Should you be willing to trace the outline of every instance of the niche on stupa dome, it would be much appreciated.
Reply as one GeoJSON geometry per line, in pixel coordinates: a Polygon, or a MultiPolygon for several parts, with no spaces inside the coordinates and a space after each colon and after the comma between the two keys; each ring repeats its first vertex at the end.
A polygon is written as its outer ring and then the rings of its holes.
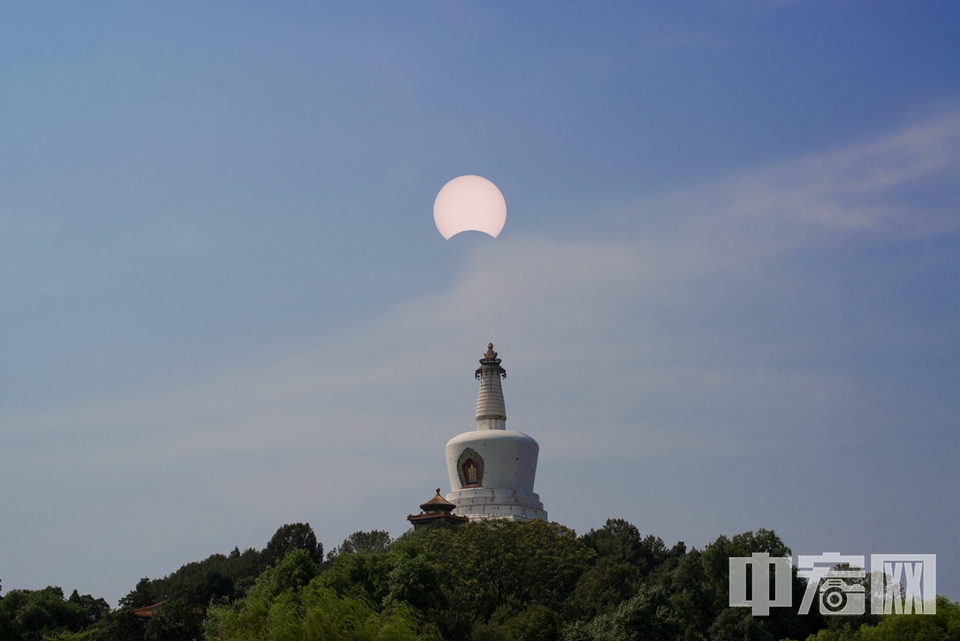
{"type": "Polygon", "coordinates": [[[462,487],[481,487],[483,478],[484,468],[484,463],[483,459],[476,451],[471,448],[466,448],[460,455],[457,466],[460,482],[462,487]]]}

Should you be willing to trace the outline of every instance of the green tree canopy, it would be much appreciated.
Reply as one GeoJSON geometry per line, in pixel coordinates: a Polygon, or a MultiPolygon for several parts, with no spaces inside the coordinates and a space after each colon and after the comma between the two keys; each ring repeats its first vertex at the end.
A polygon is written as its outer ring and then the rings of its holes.
{"type": "Polygon", "coordinates": [[[573,531],[559,524],[536,520],[528,522],[486,521],[465,524],[457,528],[434,528],[425,531],[422,536],[411,538],[410,545],[422,550],[438,567],[441,579],[452,607],[469,610],[484,621],[503,603],[515,603],[523,607],[536,603],[557,611],[584,571],[593,561],[596,555],[573,531]]]}
{"type": "Polygon", "coordinates": [[[232,605],[211,608],[205,624],[206,640],[211,641],[284,641],[292,639],[327,639],[339,641],[406,641],[440,639],[433,627],[420,627],[416,612],[405,604],[399,604],[381,613],[369,602],[362,598],[339,595],[334,589],[324,586],[317,579],[296,590],[287,590],[275,596],[256,592],[232,605]]]}
{"type": "Polygon", "coordinates": [[[349,554],[364,552],[376,553],[387,551],[393,542],[390,536],[389,532],[381,530],[373,530],[368,532],[362,531],[358,531],[353,533],[346,538],[341,545],[334,548],[328,555],[328,560],[332,561],[339,556],[349,554]]]}
{"type": "MultiPolygon", "coordinates": [[[[142,579],[112,613],[104,601],[75,591],[66,599],[61,588],[10,591],[0,602],[0,641],[169,641],[298,639],[388,639],[441,638],[451,641],[741,641],[805,640],[810,641],[960,641],[960,604],[939,597],[937,615],[822,617],[817,607],[801,617],[794,608],[773,608],[767,617],[754,617],[748,608],[729,608],[729,559],[764,552],[774,557],[791,554],[788,546],[771,530],[721,536],[703,548],[687,550],[682,542],[669,549],[658,536],[643,536],[635,526],[618,518],[580,536],[557,523],[486,521],[455,527],[440,522],[406,534],[394,542],[385,531],[354,532],[320,564],[322,548],[306,523],[280,527],[263,553],[254,549],[218,554],[185,566],[160,580],[142,579]],[[146,625],[133,608],[163,602],[146,625]]],[[[793,604],[799,603],[806,585],[793,571],[793,604]]]]}
{"type": "Polygon", "coordinates": [[[262,598],[273,598],[287,591],[294,591],[306,585],[317,576],[318,566],[311,557],[307,550],[297,549],[283,557],[277,565],[267,569],[257,580],[253,588],[249,591],[251,595],[262,598]]]}
{"type": "Polygon", "coordinates": [[[342,554],[334,559],[331,566],[320,577],[321,584],[335,590],[339,595],[356,597],[374,604],[379,607],[390,592],[390,574],[393,569],[396,558],[386,553],[361,552],[350,554],[342,554]]]}
{"type": "MultiPolygon", "coordinates": [[[[935,615],[902,614],[882,617],[875,625],[864,624],[858,627],[847,624],[837,629],[821,629],[815,636],[811,636],[809,641],[902,641],[906,640],[929,641],[960,641],[960,603],[938,595],[935,615]]],[[[834,617],[840,619],[845,617],[834,617]]]]}
{"type": "Polygon", "coordinates": [[[44,637],[66,632],[80,632],[104,614],[100,609],[100,603],[105,604],[102,599],[96,600],[88,595],[71,600],[65,599],[61,587],[49,586],[40,590],[10,590],[0,601],[0,640],[5,641],[41,641],[44,637]]]}
{"type": "Polygon", "coordinates": [[[323,560],[323,545],[319,543],[311,526],[307,523],[296,523],[285,525],[278,529],[262,552],[267,564],[274,564],[288,554],[296,550],[305,550],[317,565],[323,560]]]}

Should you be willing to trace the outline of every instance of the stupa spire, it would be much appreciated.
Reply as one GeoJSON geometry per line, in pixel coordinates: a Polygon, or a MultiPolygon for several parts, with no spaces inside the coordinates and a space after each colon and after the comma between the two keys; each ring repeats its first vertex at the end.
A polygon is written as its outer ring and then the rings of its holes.
{"type": "Polygon", "coordinates": [[[480,381],[476,412],[477,430],[505,430],[506,413],[501,383],[501,379],[506,377],[506,372],[500,365],[501,359],[497,358],[497,352],[493,350],[493,344],[489,342],[487,351],[480,360],[481,367],[476,370],[475,375],[480,381]]]}

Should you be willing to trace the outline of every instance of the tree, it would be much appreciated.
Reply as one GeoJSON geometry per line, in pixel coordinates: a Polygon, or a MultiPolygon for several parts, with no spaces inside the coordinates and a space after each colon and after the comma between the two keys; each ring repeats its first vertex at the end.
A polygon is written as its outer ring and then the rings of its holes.
{"type": "Polygon", "coordinates": [[[232,578],[217,571],[210,571],[204,576],[203,580],[194,587],[193,592],[189,601],[194,604],[204,606],[210,603],[211,599],[229,598],[233,595],[235,582],[232,578]]]}
{"type": "Polygon", "coordinates": [[[514,603],[523,608],[534,603],[543,605],[556,611],[574,588],[579,577],[596,556],[570,529],[555,523],[534,520],[527,522],[501,521],[485,521],[466,524],[455,529],[435,528],[404,543],[421,550],[439,567],[441,579],[451,606],[474,613],[481,620],[487,620],[501,604],[514,603]]]}
{"type": "Polygon", "coordinates": [[[120,607],[143,607],[161,602],[168,598],[187,601],[198,607],[205,607],[212,598],[240,598],[267,566],[260,552],[252,548],[240,553],[237,547],[229,556],[214,554],[201,561],[187,563],[174,572],[160,579],[142,578],[133,590],[120,600],[120,607]]]}
{"type": "Polygon", "coordinates": [[[692,638],[703,635],[712,623],[716,613],[714,609],[713,596],[703,566],[701,553],[694,549],[680,558],[675,566],[661,573],[655,580],[670,594],[671,604],[681,617],[686,627],[686,636],[692,638]]]}
{"type": "Polygon", "coordinates": [[[574,590],[568,600],[568,607],[571,617],[583,620],[590,620],[601,614],[613,614],[619,605],[634,594],[641,579],[640,571],[637,566],[627,562],[619,562],[614,558],[602,557],[579,577],[574,590]]]}
{"type": "Polygon", "coordinates": [[[623,639],[633,641],[672,641],[683,628],[681,619],[669,601],[666,591],[660,586],[643,585],[635,596],[621,604],[612,620],[615,627],[620,632],[623,639]]]}
{"type": "Polygon", "coordinates": [[[149,577],[142,577],[133,590],[119,600],[120,607],[136,608],[151,605],[159,601],[160,599],[155,600],[151,593],[151,581],[149,577]]]}
{"type": "Polygon", "coordinates": [[[669,602],[669,596],[662,587],[643,585],[635,596],[621,603],[613,615],[600,615],[589,623],[577,623],[568,628],[564,636],[564,641],[674,641],[683,629],[682,619],[669,602]]]}
{"type": "MultiPolygon", "coordinates": [[[[882,617],[875,625],[864,624],[857,627],[847,624],[841,628],[821,630],[815,636],[811,636],[811,641],[899,641],[907,639],[914,639],[926,641],[957,641],[960,637],[960,602],[950,600],[942,596],[937,596],[936,615],[902,614],[882,617]]],[[[839,616],[834,619],[847,619],[839,616]]]]}
{"type": "Polygon", "coordinates": [[[388,638],[393,641],[440,640],[435,628],[418,626],[416,611],[404,604],[399,604],[387,611],[379,612],[365,599],[341,595],[316,580],[296,590],[287,590],[278,595],[255,593],[230,605],[212,607],[204,627],[208,641],[245,641],[249,639],[335,639],[339,641],[372,641],[388,638]]]}
{"type": "Polygon", "coordinates": [[[203,638],[202,626],[204,615],[202,611],[189,601],[181,599],[169,599],[152,616],[146,630],[144,641],[196,641],[203,638]]]}
{"type": "Polygon", "coordinates": [[[368,532],[360,531],[355,532],[346,538],[340,546],[334,548],[328,555],[328,561],[331,561],[342,555],[363,552],[369,552],[374,553],[387,551],[393,542],[388,531],[373,530],[368,532]]]}
{"type": "Polygon", "coordinates": [[[66,600],[60,587],[49,586],[40,590],[10,590],[0,602],[0,630],[7,638],[18,641],[41,641],[44,636],[50,636],[65,632],[78,632],[84,629],[89,623],[87,614],[80,604],[66,600]]]}
{"type": "Polygon", "coordinates": [[[334,589],[339,595],[357,597],[368,601],[379,608],[390,592],[390,574],[393,569],[394,559],[384,553],[360,552],[341,555],[335,558],[330,568],[319,576],[320,585],[334,589]]]}
{"type": "Polygon", "coordinates": [[[88,624],[92,624],[97,622],[106,614],[110,611],[110,605],[102,598],[94,599],[90,594],[80,596],[76,588],[69,597],[68,602],[78,605],[84,613],[88,624]]]}
{"type": "Polygon", "coordinates": [[[775,641],[774,636],[767,632],[760,623],[747,608],[732,608],[721,611],[709,630],[709,638],[713,641],[775,641]]]}
{"type": "Polygon", "coordinates": [[[558,613],[545,606],[534,604],[515,615],[506,619],[499,625],[511,641],[559,641],[560,637],[561,621],[558,613]]]}
{"type": "Polygon", "coordinates": [[[442,607],[445,603],[445,598],[443,594],[439,567],[424,555],[410,557],[403,555],[396,555],[392,568],[387,577],[388,593],[384,600],[384,605],[388,607],[394,604],[405,602],[422,612],[431,607],[442,607]]]}
{"type": "Polygon", "coordinates": [[[701,557],[705,582],[711,594],[713,606],[712,610],[718,612],[727,607],[729,586],[729,557],[749,557],[754,553],[767,553],[772,557],[790,556],[791,551],[772,530],[760,529],[755,533],[751,531],[735,535],[730,539],[722,535],[704,548],[701,557]]]}
{"type": "Polygon", "coordinates": [[[7,608],[0,607],[0,641],[13,641],[18,637],[14,624],[12,614],[7,608]]]}
{"type": "MultiPolygon", "coordinates": [[[[743,609],[735,608],[729,614],[729,561],[730,557],[748,557],[757,552],[766,552],[772,557],[789,556],[791,551],[772,530],[759,529],[755,532],[749,531],[731,537],[721,536],[705,547],[702,553],[693,552],[677,563],[676,569],[654,573],[650,579],[664,586],[671,595],[671,602],[682,615],[687,635],[705,635],[710,636],[759,634],[750,623],[740,619],[743,609]]],[[[800,617],[794,608],[772,608],[769,616],[754,621],[764,633],[775,639],[790,638],[805,638],[825,625],[818,611],[800,617]]],[[[806,586],[794,571],[791,584],[794,603],[798,603],[806,586]]]]}
{"type": "Polygon", "coordinates": [[[636,565],[640,558],[642,542],[639,530],[632,524],[622,519],[608,519],[603,527],[597,530],[592,529],[582,537],[585,544],[595,550],[600,558],[607,558],[617,562],[626,562],[636,565]]]}
{"type": "Polygon", "coordinates": [[[296,549],[283,557],[277,565],[267,569],[257,580],[249,594],[260,597],[275,597],[287,591],[296,590],[308,584],[318,574],[318,567],[307,551],[303,549],[296,549]]]}
{"type": "Polygon", "coordinates": [[[319,543],[313,530],[308,523],[295,523],[285,525],[279,528],[264,549],[263,554],[268,564],[274,564],[292,551],[298,549],[305,550],[317,565],[323,560],[323,545],[319,543]]]}
{"type": "Polygon", "coordinates": [[[145,627],[142,620],[135,616],[131,608],[122,608],[110,613],[106,614],[97,626],[96,635],[96,641],[144,641],[145,627]]]}

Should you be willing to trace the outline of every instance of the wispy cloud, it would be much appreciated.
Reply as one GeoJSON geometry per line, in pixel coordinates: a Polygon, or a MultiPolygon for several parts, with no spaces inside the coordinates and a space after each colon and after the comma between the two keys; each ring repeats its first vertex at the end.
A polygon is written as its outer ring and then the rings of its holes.
{"type": "Polygon", "coordinates": [[[705,287],[715,287],[717,274],[736,274],[737,280],[768,269],[771,261],[806,247],[835,243],[914,238],[956,232],[958,220],[952,203],[916,205],[908,192],[957,169],[960,118],[950,115],[925,121],[883,137],[729,178],[633,206],[638,225],[632,238],[603,241],[517,239],[499,242],[470,257],[452,289],[407,302],[376,321],[262,370],[232,372],[201,386],[150,398],[76,408],[57,414],[4,415],[3,430],[9,439],[51,433],[92,435],[97,448],[63,451],[47,446],[18,462],[24,465],[107,465],[117,457],[149,464],[158,455],[184,446],[196,456],[295,449],[320,445],[346,448],[370,441],[392,449],[414,449],[471,427],[471,363],[488,339],[496,341],[506,357],[511,425],[550,440],[553,455],[641,457],[681,449],[743,448],[756,441],[757,429],[767,418],[816,398],[826,405],[850,393],[857,383],[832,373],[777,368],[763,362],[722,364],[690,354],[701,347],[701,339],[670,323],[679,305],[692,314],[709,313],[712,302],[701,302],[705,287]],[[719,431],[702,419],[707,407],[742,419],[743,426],[719,431]],[[681,422],[684,411],[667,409],[674,402],[696,416],[681,422]],[[755,414],[752,418],[731,409],[739,403],[755,414]]]}

